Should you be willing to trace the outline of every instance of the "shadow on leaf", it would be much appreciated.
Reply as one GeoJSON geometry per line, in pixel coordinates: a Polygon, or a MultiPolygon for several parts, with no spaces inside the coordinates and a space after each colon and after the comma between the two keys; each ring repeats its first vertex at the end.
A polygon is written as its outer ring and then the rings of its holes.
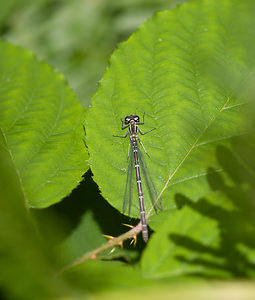
{"type": "Polygon", "coordinates": [[[231,152],[227,147],[220,146],[216,148],[216,156],[227,177],[224,177],[212,168],[208,168],[207,179],[212,191],[222,193],[224,197],[224,203],[219,202],[217,199],[211,200],[210,196],[201,199],[195,203],[190,199],[181,194],[176,194],[175,201],[178,208],[188,207],[203,218],[201,223],[213,220],[217,225],[217,229],[218,233],[212,231],[212,234],[216,234],[219,242],[215,245],[206,244],[202,241],[197,239],[192,233],[188,236],[173,233],[168,236],[174,244],[180,248],[188,250],[188,255],[178,254],[174,258],[184,263],[198,267],[197,275],[215,277],[211,274],[219,274],[222,270],[227,276],[244,277],[255,276],[255,199],[255,191],[254,187],[255,179],[255,172],[253,154],[249,159],[249,155],[253,153],[253,143],[248,143],[246,138],[234,138],[232,142],[233,148],[231,152]]]}

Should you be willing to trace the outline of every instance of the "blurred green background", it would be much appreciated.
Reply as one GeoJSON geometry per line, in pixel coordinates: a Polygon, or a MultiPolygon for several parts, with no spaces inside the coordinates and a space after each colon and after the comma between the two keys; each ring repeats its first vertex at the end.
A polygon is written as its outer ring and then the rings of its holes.
{"type": "Polygon", "coordinates": [[[90,103],[91,97],[96,90],[97,83],[102,77],[110,56],[113,52],[119,42],[126,40],[146,19],[151,17],[157,11],[167,9],[171,9],[182,3],[187,2],[187,0],[71,0],[28,0],[23,1],[11,0],[0,2],[0,19],[1,37],[10,42],[33,51],[40,60],[43,60],[52,65],[55,69],[64,74],[68,81],[69,85],[73,88],[81,103],[84,107],[88,107],[90,103]]]}

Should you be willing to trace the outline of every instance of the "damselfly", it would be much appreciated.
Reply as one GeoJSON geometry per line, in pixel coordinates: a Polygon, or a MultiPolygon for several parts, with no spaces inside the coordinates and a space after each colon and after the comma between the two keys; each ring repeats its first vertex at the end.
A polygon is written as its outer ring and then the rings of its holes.
{"type": "Polygon", "coordinates": [[[145,167],[145,163],[142,157],[142,154],[138,145],[138,141],[149,158],[149,154],[147,152],[138,135],[138,132],[143,135],[148,133],[152,131],[157,128],[153,128],[145,132],[141,131],[138,125],[144,125],[144,114],[143,117],[143,122],[140,122],[140,119],[138,115],[130,115],[125,117],[125,121],[121,120],[122,122],[122,129],[128,128],[125,135],[114,135],[117,137],[126,138],[129,134],[130,140],[128,151],[129,164],[127,174],[126,186],[125,191],[123,205],[123,213],[125,213],[127,202],[129,203],[129,208],[128,213],[130,214],[131,207],[132,193],[132,186],[133,170],[135,170],[136,177],[137,189],[139,201],[140,213],[142,228],[142,233],[144,241],[147,242],[148,240],[148,230],[145,212],[144,201],[144,196],[142,186],[142,180],[141,176],[140,167],[141,165],[142,174],[145,180],[149,195],[151,199],[154,209],[157,210],[157,208],[161,209],[161,203],[160,198],[157,202],[155,202],[157,194],[154,186],[145,167]],[[130,147],[132,150],[132,155],[130,155],[130,147]]]}

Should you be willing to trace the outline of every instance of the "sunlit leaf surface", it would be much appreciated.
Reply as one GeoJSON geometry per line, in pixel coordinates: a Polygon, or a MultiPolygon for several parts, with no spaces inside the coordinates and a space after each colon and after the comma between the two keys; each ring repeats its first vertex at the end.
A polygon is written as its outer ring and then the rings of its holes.
{"type": "Polygon", "coordinates": [[[67,85],[62,75],[55,72],[48,65],[38,62],[31,53],[1,41],[0,46],[0,82],[0,126],[2,130],[19,176],[25,199],[28,206],[37,207],[46,207],[60,200],[67,195],[78,185],[87,169],[87,155],[83,140],[84,132],[82,126],[84,119],[84,113],[74,94],[67,85]]]}

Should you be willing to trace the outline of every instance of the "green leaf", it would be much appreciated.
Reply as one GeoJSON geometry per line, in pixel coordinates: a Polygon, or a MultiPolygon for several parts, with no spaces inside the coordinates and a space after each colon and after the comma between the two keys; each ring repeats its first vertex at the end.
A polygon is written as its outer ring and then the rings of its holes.
{"type": "MultiPolygon", "coordinates": [[[[125,184],[127,164],[128,140],[115,138],[111,135],[121,134],[121,123],[119,119],[133,113],[142,116],[145,111],[145,126],[140,126],[143,131],[156,127],[154,131],[140,138],[150,155],[150,159],[144,156],[157,188],[162,197],[164,211],[150,218],[148,222],[154,230],[158,231],[147,247],[142,266],[146,276],[162,276],[203,272],[210,276],[233,276],[237,275],[254,276],[252,270],[254,255],[247,256],[248,249],[253,253],[254,245],[246,241],[254,237],[254,222],[251,221],[251,229],[247,229],[245,241],[241,241],[242,251],[247,254],[238,261],[243,264],[240,268],[230,264],[229,258],[241,255],[238,241],[240,237],[238,232],[231,243],[224,244],[225,235],[219,229],[228,213],[223,214],[219,219],[213,217],[215,206],[222,210],[232,200],[223,193],[216,194],[213,181],[220,177],[226,186],[237,185],[236,178],[243,182],[243,174],[238,171],[236,159],[226,165],[229,155],[220,156],[223,148],[235,157],[233,139],[247,134],[247,102],[255,97],[250,88],[253,78],[255,37],[253,32],[255,16],[253,2],[203,0],[185,4],[172,11],[160,12],[141,26],[139,30],[113,54],[109,67],[94,97],[86,119],[87,129],[87,143],[89,148],[91,169],[104,197],[115,207],[121,211],[125,184]],[[199,205],[204,197],[208,203],[207,208],[210,213],[200,214],[191,205],[199,205]],[[177,212],[179,198],[188,200],[191,208],[187,207],[177,212]],[[171,239],[171,233],[181,237],[181,242],[171,239]],[[234,249],[227,255],[223,254],[234,245],[234,249]],[[185,237],[189,241],[188,245],[181,244],[185,237]],[[198,242],[200,249],[191,249],[198,242]],[[199,259],[203,259],[204,263],[199,263],[199,259]],[[177,257],[184,257],[183,262],[177,257]],[[214,260],[215,270],[211,265],[214,260]]],[[[238,209],[237,217],[241,224],[245,217],[245,209],[233,204],[229,214],[238,209]]],[[[131,211],[132,216],[139,217],[138,202],[134,192],[134,199],[131,211]]],[[[145,189],[145,200],[146,212],[152,207],[145,189]]],[[[234,199],[241,201],[244,192],[238,191],[234,199]]],[[[252,207],[250,193],[247,197],[248,209],[252,207]]],[[[229,217],[229,224],[235,220],[229,217]]],[[[231,236],[236,234],[229,229],[231,236]]]]}
{"type": "MultiPolygon", "coordinates": [[[[174,205],[173,198],[178,191],[195,201],[204,195],[210,193],[211,189],[207,181],[208,168],[213,166],[215,172],[223,172],[217,160],[215,154],[216,145],[221,142],[227,146],[231,137],[240,135],[245,132],[243,113],[244,100],[238,93],[238,88],[249,75],[251,59],[243,41],[239,44],[242,26],[236,33],[236,26],[232,26],[231,12],[236,11],[235,20],[239,26],[244,19],[251,27],[253,20],[249,14],[249,2],[227,1],[211,1],[207,0],[188,3],[172,11],[160,12],[141,26],[139,30],[130,37],[128,41],[120,45],[111,58],[109,67],[94,97],[86,119],[87,131],[87,142],[90,153],[90,163],[94,176],[105,198],[115,207],[121,210],[125,183],[127,164],[128,140],[117,138],[111,135],[122,134],[120,118],[133,113],[141,115],[145,112],[145,126],[140,126],[143,131],[156,127],[155,131],[140,137],[151,158],[146,158],[148,167],[158,190],[162,194],[164,210],[172,209],[174,205]],[[220,74],[229,74],[228,79],[222,80],[220,74]]],[[[130,215],[139,217],[138,201],[134,201],[130,215]]],[[[145,190],[146,211],[151,207],[145,190]]]]}
{"type": "MultiPolygon", "coordinates": [[[[142,264],[142,268],[145,274],[150,277],[164,277],[186,275],[194,275],[212,277],[210,278],[223,277],[230,278],[235,276],[242,277],[254,277],[255,255],[254,243],[251,238],[255,231],[254,214],[245,214],[239,205],[235,206],[231,205],[231,200],[234,202],[241,199],[231,199],[220,193],[215,193],[215,195],[204,198],[195,203],[186,198],[186,206],[181,210],[168,215],[164,223],[157,227],[157,232],[152,238],[148,248],[143,255],[142,264]]],[[[246,194],[242,191],[238,196],[246,194]]],[[[255,208],[250,205],[250,210],[255,208]]],[[[236,191],[238,188],[231,188],[236,191]]]]}
{"type": "Polygon", "coordinates": [[[196,203],[182,194],[176,194],[174,200],[180,211],[166,212],[165,219],[158,215],[153,217],[152,222],[156,232],[142,258],[142,268],[147,276],[171,276],[187,274],[199,274],[199,275],[228,277],[235,276],[242,277],[246,276],[255,277],[255,245],[253,237],[255,233],[255,206],[253,202],[255,181],[255,162],[254,158],[255,144],[254,132],[246,136],[232,139],[232,147],[227,148],[222,146],[217,146],[216,153],[218,161],[225,173],[225,178],[219,173],[208,172],[207,180],[213,192],[209,195],[202,198],[196,203]]]}
{"type": "Polygon", "coordinates": [[[24,204],[24,195],[20,184],[20,180],[13,163],[11,155],[1,130],[0,131],[0,242],[0,267],[1,271],[0,278],[1,291],[5,299],[19,299],[23,300],[38,299],[54,299],[63,296],[67,296],[70,292],[68,285],[61,280],[54,277],[54,269],[48,251],[38,238],[38,232],[30,215],[24,204]]]}
{"type": "Polygon", "coordinates": [[[82,176],[88,168],[86,161],[87,155],[82,138],[84,134],[82,126],[84,117],[84,113],[74,94],[68,87],[62,75],[53,71],[51,67],[43,63],[39,63],[30,52],[15,47],[0,41],[0,79],[1,83],[0,90],[0,126],[7,142],[7,146],[12,156],[17,171],[20,177],[20,181],[27,205],[39,208],[48,206],[59,201],[71,192],[78,184],[82,180],[82,176]]]}
{"type": "Polygon", "coordinates": [[[63,242],[58,250],[61,254],[61,259],[67,264],[72,262],[76,259],[80,257],[86,252],[90,251],[98,247],[105,242],[105,238],[104,238],[100,229],[98,225],[94,219],[91,211],[84,214],[79,225],[65,241],[63,242]]]}

